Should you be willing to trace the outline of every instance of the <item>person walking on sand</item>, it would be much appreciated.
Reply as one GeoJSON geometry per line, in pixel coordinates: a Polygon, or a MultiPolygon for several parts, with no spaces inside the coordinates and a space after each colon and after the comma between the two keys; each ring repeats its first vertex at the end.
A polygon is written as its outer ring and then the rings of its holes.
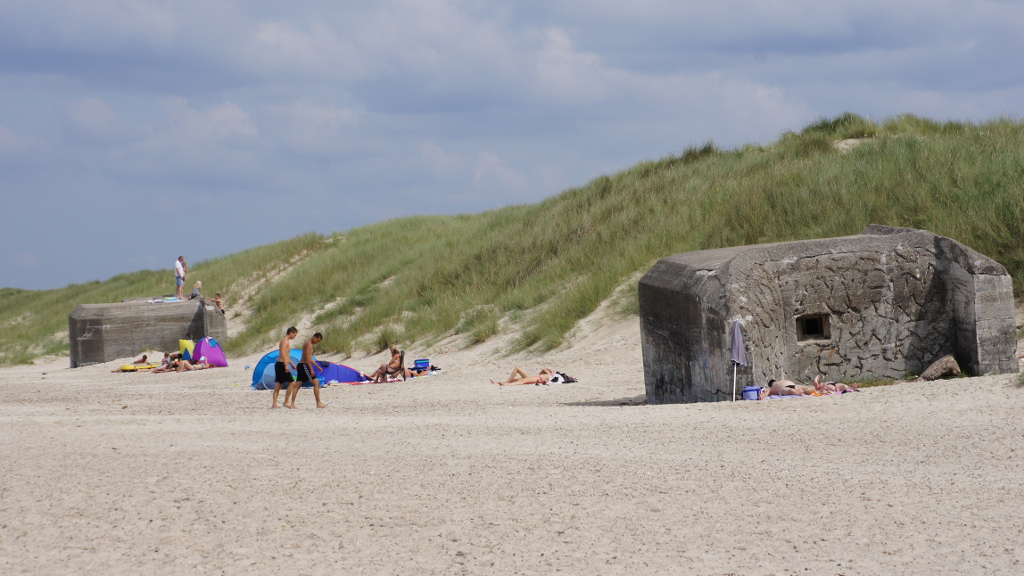
{"type": "Polygon", "coordinates": [[[186,272],[183,256],[179,256],[175,263],[175,276],[176,288],[175,297],[180,300],[184,300],[184,288],[186,272]]]}
{"type": "Polygon", "coordinates": [[[527,385],[531,384],[538,385],[547,385],[549,380],[553,373],[551,369],[545,368],[540,371],[538,375],[534,376],[530,376],[523,370],[519,367],[515,367],[512,373],[507,381],[497,381],[491,380],[491,383],[495,383],[501,386],[518,385],[527,385]]]}
{"type": "Polygon", "coordinates": [[[319,380],[316,376],[316,370],[324,371],[313,359],[313,346],[322,341],[322,336],[318,331],[302,346],[302,355],[297,368],[297,378],[289,387],[286,393],[284,405],[291,408],[296,408],[295,400],[302,385],[307,382],[312,382],[317,408],[323,408],[328,405],[321,401],[319,380]],[[289,406],[289,394],[292,400],[289,406]]]}
{"type": "MultiPolygon", "coordinates": [[[[287,329],[285,337],[280,340],[279,347],[279,356],[278,360],[275,364],[275,388],[273,393],[272,408],[278,408],[278,398],[280,391],[286,382],[290,385],[292,382],[292,377],[290,371],[293,366],[290,353],[291,349],[290,342],[297,337],[298,330],[293,326],[287,329]]],[[[293,408],[288,403],[287,391],[284,407],[293,408]]]]}

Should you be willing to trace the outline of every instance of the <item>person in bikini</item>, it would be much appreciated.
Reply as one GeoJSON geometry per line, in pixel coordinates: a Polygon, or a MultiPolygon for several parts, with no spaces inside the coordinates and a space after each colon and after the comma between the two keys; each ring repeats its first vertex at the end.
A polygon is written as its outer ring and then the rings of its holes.
{"type": "Polygon", "coordinates": [[[849,385],[841,382],[831,381],[822,381],[820,375],[817,375],[814,379],[814,389],[819,395],[830,394],[840,394],[848,392],[854,392],[858,391],[858,386],[856,383],[849,385]]]}
{"type": "Polygon", "coordinates": [[[790,380],[768,380],[768,388],[762,390],[759,396],[759,400],[769,396],[803,396],[812,395],[814,388],[806,386],[802,386],[790,380]]]}
{"type": "Polygon", "coordinates": [[[320,400],[320,385],[316,375],[316,370],[324,371],[313,359],[313,346],[322,341],[322,335],[317,331],[303,346],[301,359],[297,366],[297,379],[290,384],[286,393],[284,405],[290,408],[296,408],[295,401],[299,390],[304,383],[312,382],[314,394],[318,409],[328,406],[320,400]],[[289,406],[289,394],[292,400],[289,406]]]}
{"type": "MultiPolygon", "coordinates": [[[[402,364],[401,351],[394,345],[390,345],[391,360],[387,363],[382,363],[377,370],[369,377],[375,382],[379,383],[386,382],[389,375],[396,374],[400,374],[399,369],[402,364]]],[[[405,377],[409,378],[409,371],[406,369],[405,377]]]]}
{"type": "Polygon", "coordinates": [[[531,384],[538,385],[546,385],[553,374],[553,370],[546,368],[541,370],[538,375],[534,376],[529,375],[519,367],[515,367],[507,381],[498,381],[490,380],[491,383],[495,383],[501,386],[516,385],[527,385],[531,384]]]}
{"type": "MultiPolygon", "coordinates": [[[[279,356],[278,360],[275,364],[275,388],[273,393],[272,408],[278,408],[277,402],[280,391],[286,382],[290,385],[293,381],[290,371],[293,366],[290,353],[291,349],[290,343],[296,337],[298,332],[296,327],[292,326],[287,329],[286,335],[279,343],[279,356]]],[[[286,392],[285,401],[283,405],[288,408],[294,408],[294,406],[290,406],[288,402],[288,393],[286,392]]]]}

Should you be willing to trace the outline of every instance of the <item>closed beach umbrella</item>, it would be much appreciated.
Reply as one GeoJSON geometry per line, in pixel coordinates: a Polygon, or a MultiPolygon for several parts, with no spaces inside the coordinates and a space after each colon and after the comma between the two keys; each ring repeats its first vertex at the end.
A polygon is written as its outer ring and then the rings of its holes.
{"type": "Polygon", "coordinates": [[[740,365],[747,366],[744,345],[740,322],[736,320],[733,325],[731,341],[731,360],[734,366],[733,397],[734,402],[736,397],[737,367],[740,365]]]}

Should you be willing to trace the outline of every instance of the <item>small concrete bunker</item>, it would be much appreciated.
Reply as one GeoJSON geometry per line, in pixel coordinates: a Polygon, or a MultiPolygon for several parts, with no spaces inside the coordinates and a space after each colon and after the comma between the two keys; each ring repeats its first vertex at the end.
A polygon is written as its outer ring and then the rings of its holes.
{"type": "Polygon", "coordinates": [[[213,303],[201,298],[196,300],[152,303],[147,299],[131,300],[119,303],[79,305],[69,316],[70,364],[72,368],[103,362],[137,354],[144,350],[173,351],[179,349],[179,339],[199,340],[207,335],[223,342],[227,337],[227,323],[225,317],[213,303]]]}
{"type": "Polygon", "coordinates": [[[918,374],[940,357],[951,353],[968,374],[981,375],[1017,372],[1016,335],[1011,278],[1002,265],[954,240],[920,230],[871,225],[856,236],[735,247],[677,254],[660,260],[639,282],[642,350],[647,401],[652,404],[727,400],[733,398],[733,365],[730,359],[730,339],[734,320],[740,322],[748,366],[738,366],[735,388],[766,385],[768,379],[792,379],[807,383],[818,373],[830,379],[903,378],[909,373],[918,374]]]}

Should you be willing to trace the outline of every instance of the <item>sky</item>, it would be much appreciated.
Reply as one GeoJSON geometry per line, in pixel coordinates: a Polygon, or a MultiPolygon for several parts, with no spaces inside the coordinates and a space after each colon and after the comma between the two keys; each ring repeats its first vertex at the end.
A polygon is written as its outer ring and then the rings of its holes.
{"type": "Polygon", "coordinates": [[[595,178],[712,141],[723,149],[773,142],[783,133],[848,111],[879,120],[904,112],[940,120],[1019,119],[1024,105],[1024,1],[760,0],[614,0],[309,0],[0,0],[0,195],[4,217],[0,232],[0,287],[51,289],[145,269],[168,270],[168,294],[173,291],[172,265],[180,254],[193,264],[314,231],[326,234],[406,215],[475,213],[511,204],[533,203],[595,178]]]}

